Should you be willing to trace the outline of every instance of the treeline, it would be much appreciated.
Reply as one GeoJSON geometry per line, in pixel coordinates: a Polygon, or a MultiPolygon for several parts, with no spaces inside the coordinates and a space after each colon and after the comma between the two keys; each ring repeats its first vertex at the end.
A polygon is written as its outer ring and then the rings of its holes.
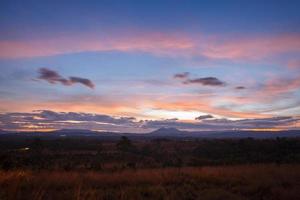
{"type": "Polygon", "coordinates": [[[0,139],[0,169],[6,170],[15,169],[31,169],[35,170],[50,169],[77,170],[120,170],[128,168],[150,168],[173,167],[219,165],[247,164],[262,163],[275,163],[279,164],[288,163],[300,163],[300,139],[282,138],[258,140],[249,138],[247,139],[224,139],[202,140],[188,140],[190,141],[179,140],[159,139],[148,141],[132,141],[125,137],[121,137],[119,141],[105,141],[81,138],[75,139],[65,139],[47,140],[38,138],[30,139],[0,139]]]}

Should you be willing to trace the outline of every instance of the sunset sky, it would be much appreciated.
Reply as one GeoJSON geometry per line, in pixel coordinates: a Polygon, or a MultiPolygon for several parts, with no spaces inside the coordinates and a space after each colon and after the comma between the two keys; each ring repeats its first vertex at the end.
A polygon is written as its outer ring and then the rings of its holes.
{"type": "Polygon", "coordinates": [[[27,1],[1,0],[0,8],[0,129],[26,131],[32,130],[41,131],[70,128],[75,129],[88,129],[100,131],[133,132],[144,133],[163,127],[172,127],[184,130],[267,130],[300,129],[300,1],[285,0],[279,1],[239,1],[143,0],[53,1],[27,1]]]}

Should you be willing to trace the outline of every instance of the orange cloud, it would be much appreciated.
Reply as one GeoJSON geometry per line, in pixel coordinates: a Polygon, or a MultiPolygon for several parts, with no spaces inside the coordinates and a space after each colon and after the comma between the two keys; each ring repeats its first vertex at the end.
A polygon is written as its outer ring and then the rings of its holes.
{"type": "Polygon", "coordinates": [[[147,110],[156,109],[175,111],[201,112],[225,117],[238,118],[253,118],[270,117],[270,115],[260,113],[236,111],[228,108],[223,108],[215,105],[216,97],[209,95],[192,95],[186,94],[182,95],[136,95],[124,97],[113,96],[109,97],[85,96],[80,96],[61,99],[53,101],[43,102],[36,100],[24,100],[21,105],[19,101],[3,101],[5,100],[0,101],[0,112],[30,112],[33,110],[49,110],[65,112],[82,112],[99,113],[113,115],[119,115],[132,116],[141,119],[147,119],[152,118],[143,111],[147,110]]]}
{"type": "Polygon", "coordinates": [[[272,115],[252,112],[244,112],[231,110],[229,109],[221,108],[214,106],[212,101],[207,99],[208,100],[202,101],[183,101],[163,102],[159,101],[155,102],[151,102],[154,109],[175,110],[194,111],[198,111],[215,115],[232,118],[255,118],[272,117],[272,115]]]}

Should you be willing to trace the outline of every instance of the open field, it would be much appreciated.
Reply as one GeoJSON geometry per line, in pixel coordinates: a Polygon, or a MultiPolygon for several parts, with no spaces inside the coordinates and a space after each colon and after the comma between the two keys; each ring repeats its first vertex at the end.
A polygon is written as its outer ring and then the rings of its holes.
{"type": "Polygon", "coordinates": [[[108,141],[78,138],[67,139],[13,138],[1,138],[0,143],[0,200],[7,200],[70,199],[105,199],[109,200],[136,199],[162,199],[179,200],[190,199],[217,200],[252,199],[275,200],[284,199],[292,200],[300,199],[300,140],[296,138],[282,138],[261,140],[248,138],[244,139],[183,140],[162,139],[148,140],[131,140],[127,138],[120,138],[120,140],[108,141]]]}
{"type": "Polygon", "coordinates": [[[207,166],[273,163],[280,164],[300,164],[300,139],[296,138],[288,138],[266,139],[262,140],[247,138],[249,139],[223,139],[201,140],[176,140],[166,139],[146,140],[132,141],[126,138],[123,138],[116,141],[106,141],[81,138],[59,139],[48,139],[31,138],[21,139],[12,138],[6,139],[2,138],[0,141],[0,170],[64,170],[68,171],[73,170],[118,171],[126,169],[162,168],[169,167],[196,167],[207,166]]]}
{"type": "Polygon", "coordinates": [[[237,199],[258,199],[271,200],[282,199],[295,200],[300,198],[300,165],[271,165],[252,165],[230,166],[187,168],[142,169],[136,170],[127,170],[116,172],[78,171],[31,171],[27,170],[3,171],[0,172],[0,199],[6,200],[25,199],[33,199],[31,200],[43,199],[117,199],[121,200],[126,199],[176,199],[180,200],[189,199],[205,199],[213,200],[218,199],[223,200],[228,199],[232,200],[237,199]]]}

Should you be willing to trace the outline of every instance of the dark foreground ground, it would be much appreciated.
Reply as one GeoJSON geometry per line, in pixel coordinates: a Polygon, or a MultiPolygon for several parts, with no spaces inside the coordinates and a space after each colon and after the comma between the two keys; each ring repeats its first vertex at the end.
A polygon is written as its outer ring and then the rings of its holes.
{"type": "Polygon", "coordinates": [[[57,139],[25,137],[25,138],[6,137],[0,139],[0,200],[37,199],[105,199],[109,200],[136,199],[165,199],[176,200],[193,199],[208,200],[261,199],[280,199],[287,200],[300,199],[300,140],[296,138],[285,138],[265,139],[261,140],[248,138],[244,139],[208,139],[179,140],[174,139],[130,140],[124,137],[113,141],[82,138],[71,138],[57,139]]]}
{"type": "Polygon", "coordinates": [[[0,172],[0,199],[7,199],[11,200],[24,199],[63,199],[88,199],[92,200],[97,199],[118,200],[129,199],[127,200],[142,199],[162,199],[179,200],[192,199],[215,200],[253,199],[288,200],[298,200],[300,196],[300,165],[267,165],[258,164],[254,165],[230,166],[207,167],[150,169],[126,170],[117,172],[77,171],[27,171],[19,170],[0,172]]]}

